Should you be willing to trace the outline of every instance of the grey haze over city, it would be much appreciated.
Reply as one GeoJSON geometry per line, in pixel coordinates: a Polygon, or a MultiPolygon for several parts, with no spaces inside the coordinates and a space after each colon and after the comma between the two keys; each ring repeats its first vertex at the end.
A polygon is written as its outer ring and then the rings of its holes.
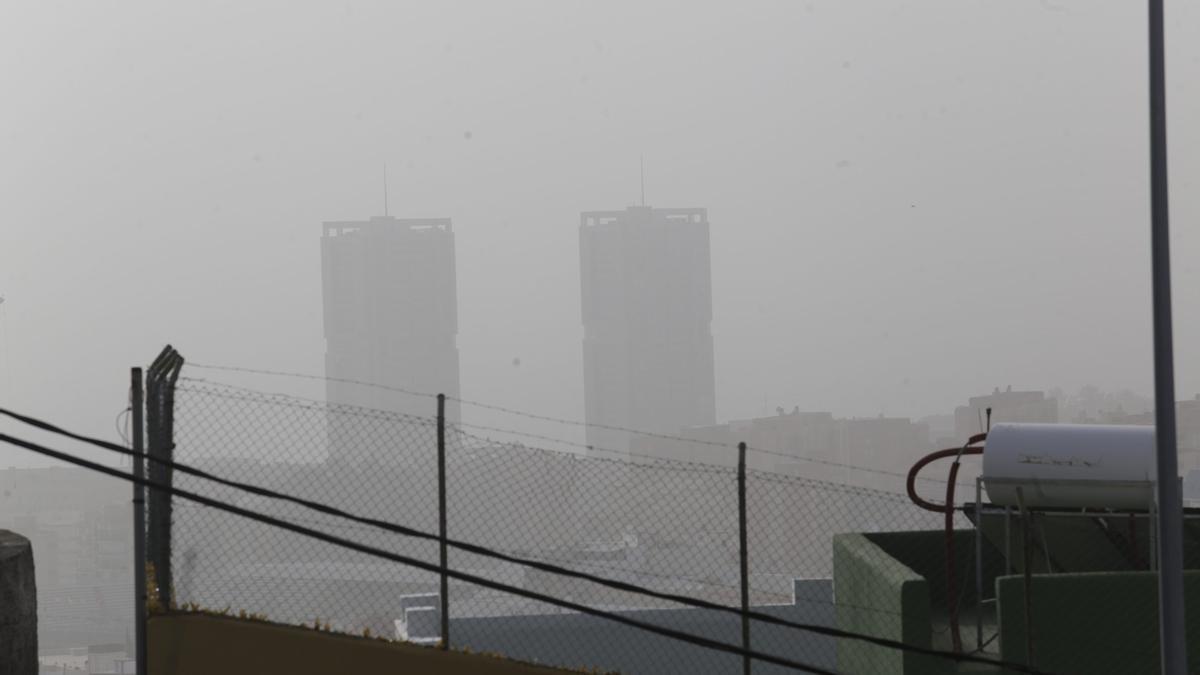
{"type": "MultiPolygon", "coordinates": [[[[1151,394],[1144,13],[1135,2],[1031,2],[530,3],[207,3],[188,6],[7,4],[0,34],[3,91],[0,216],[0,394],[9,405],[109,437],[126,395],[126,371],[171,341],[193,361],[322,374],[320,223],[382,215],[385,163],[392,216],[452,218],[456,235],[462,396],[573,420],[583,417],[578,226],[580,211],[622,208],[640,202],[639,158],[644,156],[646,204],[708,208],[710,221],[717,418],[762,416],[780,406],[854,416],[935,414],[993,386],[1073,391],[1086,384],[1151,394]]],[[[1200,76],[1199,9],[1177,2],[1169,29],[1177,367],[1180,398],[1200,390],[1199,232],[1200,94],[1187,84],[1200,76]]],[[[0,465],[39,461],[5,447],[0,465]]]]}
{"type": "MultiPolygon", "coordinates": [[[[850,673],[890,648],[898,665],[914,648],[1009,659],[1018,645],[1011,590],[1022,573],[1137,575],[1160,564],[1147,510],[1154,417],[1147,32],[1144,4],[1122,0],[820,0],[785,2],[136,2],[116,3],[10,2],[0,8],[0,406],[132,448],[131,369],[164,357],[146,376],[146,451],[259,487],[222,485],[152,463],[150,478],[208,496],[207,506],[156,489],[131,519],[129,483],[0,443],[0,530],[38,563],[21,579],[1,556],[0,583],[36,581],[32,648],[46,672],[128,673],[147,664],[142,617],[221,609],[292,626],[504,655],[512,660],[636,673],[735,672],[732,655],[607,622],[600,610],[648,617],[750,647],[751,606],[797,622],[885,636],[914,612],[890,586],[896,568],[937,585],[917,623],[933,636],[855,651],[820,631],[800,638],[759,620],[753,647],[850,673]],[[1021,479],[1032,485],[1120,484],[1124,503],[1031,503],[1038,514],[1081,508],[1078,532],[1048,516],[1039,554],[1011,549],[1009,483],[1027,519],[1021,479]],[[993,415],[1010,425],[988,458],[1026,451],[1003,436],[1030,431],[1063,456],[1020,457],[1022,475],[981,474],[979,457],[993,415]],[[1103,465],[1090,451],[1127,474],[1058,479],[1049,473],[1103,465]],[[930,458],[957,457],[948,475],[918,472],[930,458]],[[267,490],[322,503],[316,510],[269,497],[267,490]]],[[[1166,29],[1178,466],[1187,498],[1200,501],[1200,61],[1200,6],[1172,1],[1166,29]]],[[[130,471],[129,459],[0,416],[0,431],[130,471]]],[[[1106,662],[1100,639],[1077,653],[1106,662]]],[[[1091,613],[1125,619],[1126,603],[1091,613]]]]}

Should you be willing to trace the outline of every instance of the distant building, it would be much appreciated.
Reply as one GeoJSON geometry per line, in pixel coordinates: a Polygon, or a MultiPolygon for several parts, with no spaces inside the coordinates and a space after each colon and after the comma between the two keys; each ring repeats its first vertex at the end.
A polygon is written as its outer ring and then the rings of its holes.
{"type": "Polygon", "coordinates": [[[938,448],[944,448],[958,444],[955,440],[955,416],[951,413],[946,414],[930,415],[922,417],[917,421],[928,426],[932,445],[938,448]]]}
{"type": "Polygon", "coordinates": [[[841,460],[855,466],[893,472],[905,472],[918,457],[930,451],[930,428],[925,422],[914,422],[908,418],[885,417],[880,416],[872,418],[853,418],[840,421],[839,428],[841,435],[839,442],[841,460]]]}
{"type": "Polygon", "coordinates": [[[729,466],[736,464],[738,443],[745,442],[750,449],[747,458],[749,468],[862,486],[896,490],[898,484],[894,474],[906,471],[913,462],[931,449],[929,424],[895,417],[853,418],[835,418],[830,412],[802,412],[797,408],[788,413],[779,407],[777,415],[729,422],[725,424],[685,429],[681,434],[686,440],[664,439],[643,436],[632,439],[632,448],[637,454],[672,460],[694,461],[729,466]]]}
{"type": "MultiPolygon", "coordinates": [[[[620,211],[586,212],[581,215],[580,240],[586,421],[590,424],[674,434],[685,428],[715,424],[715,392],[713,355],[709,231],[706,209],[664,209],[636,206],[620,211]]],[[[631,438],[626,432],[592,426],[586,431],[589,446],[628,452],[631,438]]]]}
{"type": "Polygon", "coordinates": [[[130,601],[133,585],[132,532],[128,485],[85,469],[70,467],[0,469],[0,528],[21,532],[33,542],[40,646],[53,649],[99,642],[121,641],[132,626],[134,604],[130,601]]]}
{"type": "MultiPolygon", "coordinates": [[[[1200,393],[1191,399],[1177,400],[1176,405],[1176,434],[1179,470],[1187,476],[1185,483],[1186,496],[1191,499],[1200,499],[1200,393]]],[[[1138,413],[1126,413],[1119,411],[1104,414],[1099,423],[1142,425],[1156,425],[1155,410],[1138,413]]]]}
{"type": "Polygon", "coordinates": [[[1182,452],[1186,450],[1194,453],[1200,453],[1200,394],[1196,394],[1192,400],[1185,400],[1177,402],[1177,410],[1176,417],[1178,444],[1182,452]]]}
{"type": "MultiPolygon", "coordinates": [[[[327,392],[329,402],[433,418],[437,406],[432,398],[348,383],[343,380],[363,381],[427,394],[459,395],[459,360],[457,344],[457,310],[454,236],[449,219],[401,219],[385,216],[364,221],[326,222],[322,239],[322,260],[327,392]]],[[[354,439],[362,424],[340,421],[345,416],[330,416],[331,457],[340,460],[379,462],[390,458],[373,456],[354,439]]],[[[458,420],[458,403],[447,401],[447,419],[458,420]]]]}
{"type": "Polygon", "coordinates": [[[1058,399],[1047,397],[1043,391],[1013,391],[1010,386],[1002,392],[998,387],[989,395],[978,396],[969,398],[967,405],[956,407],[954,415],[956,443],[964,442],[971,436],[985,430],[988,407],[992,410],[991,422],[1057,423],[1059,420],[1058,399]]]}

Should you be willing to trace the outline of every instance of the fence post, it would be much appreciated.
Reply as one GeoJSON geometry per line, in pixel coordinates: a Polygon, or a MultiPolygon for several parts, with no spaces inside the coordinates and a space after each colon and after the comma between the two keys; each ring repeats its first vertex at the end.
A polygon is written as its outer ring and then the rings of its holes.
{"type": "MultiPolygon", "coordinates": [[[[184,362],[183,357],[168,344],[148,369],[146,381],[148,454],[150,459],[173,460],[173,426],[174,388],[184,362]]],[[[149,507],[147,538],[147,555],[154,567],[159,605],[164,609],[170,609],[172,601],[171,545],[171,495],[167,492],[151,488],[149,495],[149,507]]],[[[170,467],[159,462],[152,461],[147,464],[147,473],[152,481],[171,487],[173,472],[170,467]]]]}
{"type": "Polygon", "coordinates": [[[133,474],[137,480],[132,484],[133,517],[135,596],[135,664],[137,675],[147,675],[146,625],[146,580],[145,527],[145,488],[139,481],[144,478],[144,433],[143,420],[144,406],[143,373],[141,368],[131,368],[131,394],[130,401],[132,430],[133,474]]]}
{"type": "MultiPolygon", "coordinates": [[[[161,380],[161,373],[168,363],[169,351],[164,348],[147,369],[145,375],[144,405],[145,421],[145,451],[147,459],[158,456],[158,449],[161,445],[160,437],[161,415],[159,411],[161,380]]],[[[161,533],[162,492],[150,487],[147,498],[147,526],[145,548],[146,562],[153,566],[154,572],[153,582],[156,588],[154,594],[156,600],[162,599],[157,590],[159,585],[158,566],[160,562],[158,552],[161,533]]],[[[152,482],[160,482],[162,478],[162,466],[154,462],[147,461],[144,468],[147,476],[152,482]]]]}
{"type": "Polygon", "coordinates": [[[437,394],[437,436],[438,472],[439,530],[440,600],[441,648],[448,651],[450,642],[449,625],[448,569],[447,528],[446,465],[445,432],[445,394],[437,394]]]}
{"type": "MultiPolygon", "coordinates": [[[[740,442],[738,446],[738,486],[739,508],[739,560],[740,566],[742,647],[749,653],[750,647],[749,587],[748,541],[747,522],[746,469],[746,442],[740,442]]],[[[743,656],[743,675],[750,675],[752,667],[751,658],[748,653],[743,656]]]]}

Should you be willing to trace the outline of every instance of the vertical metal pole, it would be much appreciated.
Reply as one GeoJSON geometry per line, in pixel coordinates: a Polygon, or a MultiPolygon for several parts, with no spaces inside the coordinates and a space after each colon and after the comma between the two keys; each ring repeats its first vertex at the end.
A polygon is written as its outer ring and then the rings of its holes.
{"type": "Polygon", "coordinates": [[[1005,575],[1011,574],[1015,567],[1012,562],[1011,545],[1011,512],[1009,506],[1004,506],[1005,548],[1005,575]]]}
{"type": "MultiPolygon", "coordinates": [[[[746,444],[742,441],[738,446],[738,486],[739,508],[739,556],[742,612],[741,617],[742,641],[743,649],[749,652],[750,648],[749,585],[747,514],[746,477],[746,444]]],[[[750,675],[752,668],[751,657],[746,653],[743,657],[743,675],[750,675]]]]}
{"type": "Polygon", "coordinates": [[[1149,0],[1149,52],[1151,233],[1154,345],[1159,542],[1159,597],[1162,667],[1163,674],[1183,675],[1187,670],[1183,576],[1182,525],[1182,495],[1178,480],[1171,296],[1165,60],[1163,0],[1149,0]]]}
{"type": "Polygon", "coordinates": [[[1158,560],[1159,556],[1159,524],[1158,511],[1155,500],[1152,499],[1148,507],[1149,518],[1148,523],[1149,552],[1150,562],[1149,569],[1154,572],[1159,570],[1158,560]]]}
{"type": "Polygon", "coordinates": [[[440,602],[441,646],[442,650],[448,650],[450,642],[449,625],[448,569],[447,528],[446,468],[445,445],[445,394],[437,394],[437,440],[438,462],[439,534],[440,586],[440,602]]]}
{"type": "MultiPolygon", "coordinates": [[[[147,675],[146,625],[147,599],[146,595],[145,508],[145,487],[136,480],[133,484],[133,533],[134,553],[133,568],[135,579],[135,652],[134,656],[137,675],[147,675]]],[[[132,428],[133,476],[139,480],[144,478],[144,446],[143,423],[144,401],[142,368],[131,368],[131,395],[130,399],[132,428]]]]}
{"type": "Polygon", "coordinates": [[[1023,579],[1023,593],[1026,640],[1026,665],[1034,668],[1034,635],[1032,605],[1032,544],[1030,514],[1025,505],[1022,488],[1017,486],[1016,494],[1022,531],[1023,579]]]}
{"type": "MultiPolygon", "coordinates": [[[[173,568],[173,496],[167,491],[162,500],[163,512],[161,522],[163,529],[163,535],[160,540],[162,565],[156,565],[156,572],[159,578],[159,595],[163,608],[169,610],[174,609],[176,604],[173,568]]],[[[161,438],[163,443],[160,456],[172,462],[175,457],[174,426],[174,400],[177,381],[185,362],[183,356],[171,347],[172,357],[160,390],[162,398],[161,409],[161,438]]],[[[168,464],[163,466],[162,480],[169,488],[173,483],[173,468],[168,464]]]]}
{"type": "MultiPolygon", "coordinates": [[[[975,481],[975,590],[977,598],[976,619],[976,632],[977,636],[976,649],[981,649],[983,645],[983,598],[982,549],[982,537],[981,530],[983,522],[982,505],[982,476],[978,476],[975,481]]],[[[989,421],[990,419],[990,407],[989,409],[989,421]]]]}

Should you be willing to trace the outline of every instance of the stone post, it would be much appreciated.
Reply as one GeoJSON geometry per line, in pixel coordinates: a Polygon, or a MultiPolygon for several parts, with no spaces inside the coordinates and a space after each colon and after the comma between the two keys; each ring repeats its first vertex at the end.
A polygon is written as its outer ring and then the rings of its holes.
{"type": "Polygon", "coordinates": [[[32,548],[29,539],[10,531],[0,529],[0,673],[16,675],[37,675],[38,669],[36,594],[32,548]]]}

